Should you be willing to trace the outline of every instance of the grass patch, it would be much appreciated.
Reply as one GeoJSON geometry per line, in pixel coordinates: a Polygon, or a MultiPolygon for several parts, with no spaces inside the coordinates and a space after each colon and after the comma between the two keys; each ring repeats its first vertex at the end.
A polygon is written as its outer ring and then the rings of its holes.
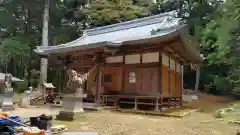
{"type": "Polygon", "coordinates": [[[240,121],[240,102],[238,101],[231,103],[228,108],[223,108],[216,111],[215,116],[217,118],[223,118],[225,122],[226,121],[229,121],[227,122],[234,121],[240,121]]]}

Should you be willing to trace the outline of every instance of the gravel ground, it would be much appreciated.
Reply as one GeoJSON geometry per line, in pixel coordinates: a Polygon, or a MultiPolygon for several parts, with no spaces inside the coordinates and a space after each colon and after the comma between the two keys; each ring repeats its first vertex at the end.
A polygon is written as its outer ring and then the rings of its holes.
{"type": "MultiPolygon", "coordinates": [[[[107,111],[103,111],[92,113],[85,113],[84,116],[86,117],[80,117],[78,121],[70,122],[54,121],[55,124],[63,124],[67,126],[70,131],[77,131],[98,132],[104,135],[235,135],[237,131],[237,125],[229,125],[226,120],[221,121],[215,120],[213,116],[213,112],[215,112],[216,108],[220,108],[226,105],[226,101],[212,96],[203,96],[202,101],[200,100],[192,105],[196,107],[204,108],[205,112],[197,112],[189,116],[187,116],[181,119],[165,117],[149,116],[133,114],[126,114],[107,111]]],[[[38,116],[42,114],[52,115],[56,115],[59,111],[59,109],[50,109],[46,107],[35,108],[21,109],[19,108],[12,112],[10,112],[10,115],[17,115],[22,117],[27,118],[31,116],[38,116]]]]}
{"type": "MultiPolygon", "coordinates": [[[[70,131],[77,131],[98,132],[104,135],[235,135],[237,130],[237,126],[230,125],[225,121],[219,121],[215,120],[211,114],[198,112],[180,119],[176,118],[163,117],[153,116],[149,116],[133,114],[128,114],[118,113],[107,111],[101,111],[99,112],[89,113],[85,113],[84,117],[80,117],[78,121],[70,122],[54,121],[55,124],[63,124],[67,126],[70,131]]],[[[45,107],[40,107],[42,108],[16,109],[16,111],[10,112],[10,115],[17,115],[26,118],[32,116],[37,116],[43,113],[49,115],[56,115],[59,109],[49,109],[45,107]]]]}
{"type": "Polygon", "coordinates": [[[89,113],[85,114],[85,117],[78,121],[72,122],[64,122],[56,121],[56,124],[62,124],[67,125],[70,131],[92,131],[101,133],[104,135],[175,135],[233,135],[237,132],[237,127],[228,124],[224,121],[217,121],[209,114],[202,113],[198,112],[190,116],[181,119],[164,117],[150,116],[117,113],[106,111],[95,113],[89,113]]]}
{"type": "MultiPolygon", "coordinates": [[[[175,118],[155,116],[151,116],[132,114],[128,114],[113,112],[107,111],[91,112],[93,113],[87,112],[77,120],[73,122],[54,121],[54,124],[62,124],[67,126],[70,131],[75,131],[98,132],[104,135],[235,135],[237,131],[237,125],[229,125],[226,120],[220,121],[213,118],[213,113],[205,112],[197,112],[189,116],[182,118],[175,118]]],[[[31,116],[38,116],[42,114],[52,115],[56,115],[59,111],[57,108],[53,109],[48,108],[45,106],[38,108],[27,108],[29,109],[18,108],[14,111],[9,113],[12,115],[17,115],[23,118],[27,118],[31,116]]]]}

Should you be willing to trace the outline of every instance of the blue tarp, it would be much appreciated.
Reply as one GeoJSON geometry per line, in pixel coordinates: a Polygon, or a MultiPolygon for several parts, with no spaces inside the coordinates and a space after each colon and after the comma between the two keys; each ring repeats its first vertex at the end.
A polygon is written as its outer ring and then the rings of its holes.
{"type": "MultiPolygon", "coordinates": [[[[20,126],[20,125],[11,121],[4,118],[5,117],[0,117],[0,125],[11,126],[20,126]]],[[[21,120],[19,116],[9,116],[11,117],[7,117],[7,118],[17,122],[22,123],[25,121],[21,120]]]]}

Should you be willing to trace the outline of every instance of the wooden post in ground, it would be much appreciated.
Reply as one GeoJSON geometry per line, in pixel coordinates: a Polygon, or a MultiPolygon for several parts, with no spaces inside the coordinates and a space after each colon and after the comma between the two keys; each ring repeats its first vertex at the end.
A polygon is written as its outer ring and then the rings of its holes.
{"type": "Polygon", "coordinates": [[[157,96],[155,103],[155,111],[159,111],[159,98],[157,96]]]}
{"type": "Polygon", "coordinates": [[[199,89],[199,83],[200,79],[199,81],[200,77],[200,65],[198,65],[200,64],[196,65],[196,80],[195,87],[195,91],[198,91],[199,89]]]}
{"type": "Polygon", "coordinates": [[[137,110],[137,97],[135,97],[134,100],[134,110],[137,110]]]}

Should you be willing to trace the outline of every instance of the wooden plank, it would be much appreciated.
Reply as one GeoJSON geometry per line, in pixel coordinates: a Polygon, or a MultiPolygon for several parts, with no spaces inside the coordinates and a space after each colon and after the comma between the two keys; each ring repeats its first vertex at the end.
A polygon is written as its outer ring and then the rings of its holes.
{"type": "Polygon", "coordinates": [[[122,89],[122,79],[123,81],[122,72],[123,68],[121,67],[104,67],[103,72],[104,72],[104,76],[106,75],[110,75],[111,79],[111,80],[112,81],[108,82],[103,79],[103,86],[109,90],[112,91],[116,91],[120,92],[122,89]]]}
{"type": "Polygon", "coordinates": [[[142,68],[142,91],[140,92],[145,93],[159,93],[159,68],[157,67],[153,67],[149,68],[142,68]]]}

